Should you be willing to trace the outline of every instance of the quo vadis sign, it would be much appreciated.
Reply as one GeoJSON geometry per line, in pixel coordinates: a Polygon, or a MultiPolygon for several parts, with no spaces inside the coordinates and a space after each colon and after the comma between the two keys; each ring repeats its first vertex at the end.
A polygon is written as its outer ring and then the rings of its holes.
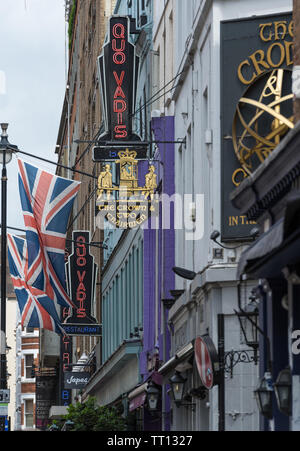
{"type": "Polygon", "coordinates": [[[95,328],[97,322],[93,316],[93,307],[95,296],[97,272],[97,266],[94,261],[94,257],[90,254],[90,231],[73,231],[72,240],[73,238],[73,252],[68,258],[68,262],[66,263],[67,285],[69,294],[76,308],[72,310],[71,314],[65,321],[63,326],[69,335],[97,335],[99,334],[95,328]]]}
{"type": "Polygon", "coordinates": [[[222,157],[222,236],[223,240],[237,239],[248,236],[253,226],[231,203],[230,194],[247,177],[253,173],[275,148],[288,131],[293,128],[292,95],[292,88],[291,71],[293,63],[292,49],[293,45],[293,23],[291,14],[282,14],[221,22],[221,111],[222,157]]]}
{"type": "Polygon", "coordinates": [[[103,114],[104,119],[105,131],[100,140],[119,142],[132,140],[136,141],[140,139],[133,131],[133,115],[135,110],[139,65],[139,58],[136,54],[135,46],[129,41],[130,23],[129,17],[115,16],[111,16],[109,20],[108,39],[98,60],[103,114]]]}

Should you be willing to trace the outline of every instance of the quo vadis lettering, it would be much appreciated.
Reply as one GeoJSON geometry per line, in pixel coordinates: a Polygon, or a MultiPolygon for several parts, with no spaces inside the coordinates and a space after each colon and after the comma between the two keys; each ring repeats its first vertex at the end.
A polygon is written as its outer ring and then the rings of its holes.
{"type": "MultiPolygon", "coordinates": [[[[117,139],[127,138],[128,133],[125,114],[128,109],[128,103],[123,88],[123,83],[125,75],[125,70],[121,70],[118,74],[117,71],[113,71],[113,76],[116,83],[116,86],[114,94],[113,107],[113,113],[116,114],[117,120],[117,124],[114,128],[114,137],[117,139]]],[[[123,66],[126,62],[126,55],[125,51],[126,47],[126,31],[124,25],[121,23],[116,23],[112,28],[112,35],[113,39],[111,41],[113,62],[118,66],[123,66]]]]}
{"type": "Polygon", "coordinates": [[[114,15],[109,18],[109,38],[104,45],[101,54],[98,58],[100,87],[102,108],[105,130],[100,137],[99,141],[114,141],[118,142],[135,140],[140,141],[140,137],[133,130],[133,113],[135,109],[136,96],[139,74],[139,57],[136,51],[136,47],[130,38],[130,18],[127,16],[114,15]]]}
{"type": "MultiPolygon", "coordinates": [[[[76,299],[78,307],[77,312],[77,318],[85,318],[86,316],[85,299],[86,301],[86,288],[84,283],[84,279],[87,271],[81,270],[77,270],[77,278],[76,299]]],[[[76,264],[80,267],[86,266],[86,253],[87,255],[85,238],[82,236],[77,237],[76,258],[76,264]]]]}
{"type": "Polygon", "coordinates": [[[259,24],[258,35],[263,44],[271,44],[266,48],[262,49],[258,49],[240,63],[237,69],[237,74],[240,81],[245,85],[249,85],[254,82],[255,79],[265,72],[284,66],[289,66],[293,65],[293,58],[292,54],[293,42],[293,21],[277,21],[259,24]]]}

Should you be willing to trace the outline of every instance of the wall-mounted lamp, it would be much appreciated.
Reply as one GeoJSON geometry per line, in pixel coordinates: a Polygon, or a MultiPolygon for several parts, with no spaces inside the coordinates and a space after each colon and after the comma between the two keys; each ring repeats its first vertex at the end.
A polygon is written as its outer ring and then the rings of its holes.
{"type": "Polygon", "coordinates": [[[273,385],[276,398],[279,410],[284,414],[288,416],[292,415],[292,379],[291,372],[290,368],[286,368],[279,373],[276,381],[273,385]]]}
{"type": "Polygon", "coordinates": [[[171,394],[173,399],[175,403],[178,408],[182,406],[194,408],[195,404],[196,403],[188,403],[182,402],[188,398],[192,395],[188,394],[186,395],[188,396],[184,396],[184,390],[187,379],[183,378],[180,373],[176,371],[175,373],[169,380],[171,388],[171,394]]]}
{"type": "Polygon", "coordinates": [[[171,388],[171,392],[173,397],[173,399],[177,407],[180,407],[181,404],[183,399],[184,387],[185,387],[186,379],[182,377],[180,373],[179,372],[175,372],[175,374],[169,379],[171,388]]]}
{"type": "Polygon", "coordinates": [[[180,277],[185,278],[183,279],[193,280],[195,277],[197,273],[196,273],[193,271],[188,270],[183,268],[177,267],[173,267],[172,269],[174,273],[180,277]]]}
{"type": "Polygon", "coordinates": [[[250,303],[246,305],[245,309],[240,309],[240,311],[235,311],[235,313],[238,318],[240,325],[246,344],[251,347],[255,350],[255,363],[257,363],[257,352],[259,345],[259,340],[258,336],[259,332],[259,328],[258,319],[259,321],[258,306],[254,294],[252,294],[249,299],[250,299],[250,303]]]}
{"type": "Polygon", "coordinates": [[[272,406],[272,401],[273,387],[271,378],[271,374],[267,372],[261,380],[257,388],[254,392],[256,398],[260,413],[264,416],[269,419],[273,419],[272,406]]]}
{"type": "Polygon", "coordinates": [[[157,410],[158,403],[161,392],[157,386],[156,386],[152,380],[148,383],[147,392],[147,400],[148,410],[151,412],[153,412],[157,410]]]}
{"type": "MultiPolygon", "coordinates": [[[[225,246],[218,241],[217,240],[220,236],[221,235],[219,231],[216,230],[212,232],[210,236],[210,239],[223,248],[228,250],[232,250],[237,249],[244,246],[246,244],[243,244],[236,246],[231,247],[225,246]]],[[[260,231],[261,230],[257,227],[254,227],[250,232],[250,236],[244,237],[240,237],[241,240],[250,239],[255,240],[255,238],[259,235],[260,231]]]]}

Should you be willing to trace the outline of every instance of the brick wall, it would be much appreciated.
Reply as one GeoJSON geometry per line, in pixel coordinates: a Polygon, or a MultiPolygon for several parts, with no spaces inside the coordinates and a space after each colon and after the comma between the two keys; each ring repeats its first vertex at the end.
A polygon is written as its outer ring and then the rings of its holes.
{"type": "MultiPolygon", "coordinates": [[[[78,123],[79,139],[85,141],[92,140],[98,131],[102,122],[100,91],[98,80],[98,74],[97,59],[101,52],[107,29],[108,17],[114,13],[115,0],[78,0],[78,37],[78,56],[76,94],[76,104],[72,104],[78,123]]],[[[77,229],[91,230],[91,240],[97,242],[103,242],[103,232],[94,227],[95,207],[96,199],[95,195],[88,203],[87,199],[96,187],[96,181],[86,176],[80,176],[81,188],[78,194],[78,211],[84,205],[83,211],[78,219],[77,229]]],[[[96,314],[97,319],[101,322],[101,308],[100,271],[102,264],[102,251],[94,247],[90,249],[99,267],[98,276],[96,314]]],[[[101,169],[99,164],[92,163],[92,148],[80,161],[76,168],[83,171],[98,176],[101,169]]],[[[84,351],[89,351],[95,340],[79,338],[76,347],[79,356],[84,351]]],[[[82,155],[87,147],[87,143],[81,143],[77,149],[77,160],[82,155]]]]}

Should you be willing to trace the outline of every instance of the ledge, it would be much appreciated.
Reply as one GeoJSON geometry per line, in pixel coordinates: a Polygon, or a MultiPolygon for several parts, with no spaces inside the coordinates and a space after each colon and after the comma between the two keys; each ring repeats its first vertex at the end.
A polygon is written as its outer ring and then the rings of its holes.
{"type": "Polygon", "coordinates": [[[268,158],[246,179],[231,193],[230,199],[233,205],[249,218],[249,220],[255,220],[266,211],[274,206],[277,202],[283,198],[290,189],[293,183],[300,175],[300,154],[298,150],[300,141],[300,121],[295,126],[283,139],[268,158]]]}
{"type": "Polygon", "coordinates": [[[85,388],[85,393],[89,394],[97,388],[106,381],[111,378],[123,367],[126,362],[133,358],[138,356],[142,348],[140,339],[134,339],[132,340],[125,340],[110,357],[109,359],[104,362],[101,366],[92,376],[85,388]]]}
{"type": "Polygon", "coordinates": [[[185,291],[176,301],[169,311],[169,319],[172,323],[174,319],[180,312],[187,308],[194,302],[194,298],[201,289],[210,284],[217,284],[219,287],[226,283],[231,282],[237,282],[236,273],[237,267],[237,263],[227,264],[228,265],[221,264],[213,265],[205,268],[202,272],[197,274],[195,278],[190,285],[189,290],[185,290],[185,291]]]}

